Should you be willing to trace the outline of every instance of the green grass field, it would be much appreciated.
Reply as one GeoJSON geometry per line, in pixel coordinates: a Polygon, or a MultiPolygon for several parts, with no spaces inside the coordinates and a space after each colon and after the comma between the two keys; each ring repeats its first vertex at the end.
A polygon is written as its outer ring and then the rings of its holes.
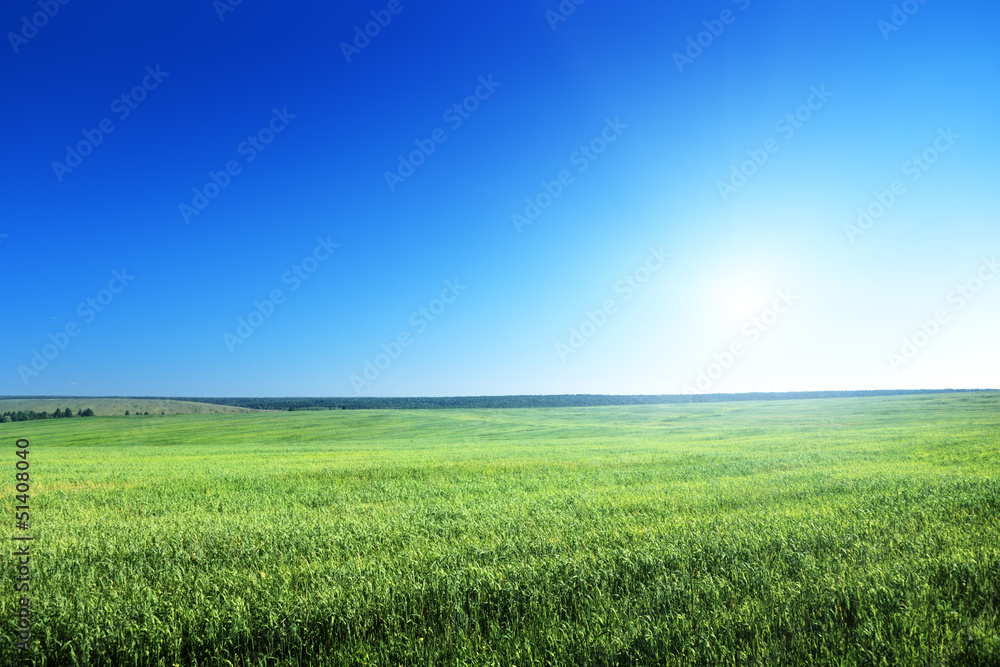
{"type": "MultiPolygon", "coordinates": [[[[31,562],[34,665],[580,665],[1000,665],[1000,394],[980,394],[600,408],[475,411],[335,411],[52,420],[1,425],[9,534],[13,535],[15,438],[30,438],[34,554],[31,562]]],[[[1,665],[14,665],[15,567],[9,566],[0,581],[1,665]]]]}
{"type": "Polygon", "coordinates": [[[30,398],[28,399],[0,399],[0,413],[32,410],[36,412],[47,412],[51,414],[57,409],[69,408],[74,411],[90,408],[99,416],[115,416],[124,415],[127,410],[133,414],[148,412],[152,415],[197,414],[232,414],[253,412],[247,409],[229,406],[167,399],[101,398],[80,398],[64,399],[30,398]]]}

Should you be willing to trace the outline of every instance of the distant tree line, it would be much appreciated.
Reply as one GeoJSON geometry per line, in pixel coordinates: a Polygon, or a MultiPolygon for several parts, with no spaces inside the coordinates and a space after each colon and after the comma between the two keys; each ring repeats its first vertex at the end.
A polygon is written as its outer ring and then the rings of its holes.
{"type": "MultiPolygon", "coordinates": [[[[887,390],[791,392],[777,393],[761,392],[730,394],[621,395],[523,395],[501,396],[433,397],[235,397],[228,398],[210,397],[100,397],[105,399],[150,400],[172,400],[194,402],[261,410],[280,410],[285,411],[310,410],[407,409],[479,409],[584,407],[752,401],[889,396],[967,392],[998,391],[994,389],[941,389],[937,390],[887,390]]],[[[40,397],[1,396],[0,399],[73,399],[65,396],[40,397]]]]}
{"type": "Polygon", "coordinates": [[[658,395],[526,395],[504,396],[388,398],[383,397],[313,398],[182,398],[171,399],[263,410],[284,410],[429,409],[458,409],[481,408],[487,409],[581,407],[747,401],[887,396],[940,393],[978,390],[869,390],[865,391],[827,391],[768,393],[658,395]]]}
{"type": "Polygon", "coordinates": [[[70,407],[63,410],[58,408],[51,414],[46,411],[36,412],[31,410],[23,411],[9,411],[0,416],[0,423],[18,422],[35,420],[64,418],[83,417],[92,417],[96,415],[92,409],[79,410],[74,414],[70,407]]]}

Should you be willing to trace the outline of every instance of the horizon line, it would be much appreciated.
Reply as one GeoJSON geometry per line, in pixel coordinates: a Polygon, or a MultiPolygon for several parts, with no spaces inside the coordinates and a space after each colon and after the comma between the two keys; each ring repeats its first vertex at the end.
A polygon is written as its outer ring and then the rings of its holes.
{"type": "Polygon", "coordinates": [[[998,392],[1000,388],[947,388],[897,389],[888,389],[806,390],[723,392],[678,393],[660,394],[570,393],[534,394],[469,394],[437,395],[381,396],[263,395],[247,395],[187,396],[103,394],[85,395],[0,395],[0,400],[37,399],[132,399],[159,400],[230,399],[305,399],[348,400],[352,401],[365,400],[428,399],[514,398],[533,397],[551,398],[556,397],[610,397],[627,398],[644,397],[649,398],[766,395],[799,394],[840,394],[885,393],[908,394],[962,392],[998,392]]]}

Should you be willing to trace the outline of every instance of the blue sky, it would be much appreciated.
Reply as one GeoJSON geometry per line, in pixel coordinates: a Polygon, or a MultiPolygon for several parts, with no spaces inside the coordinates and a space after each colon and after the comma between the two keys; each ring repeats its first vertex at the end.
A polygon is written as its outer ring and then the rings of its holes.
{"type": "Polygon", "coordinates": [[[94,3],[16,0],[0,12],[4,137],[0,272],[5,300],[0,394],[316,396],[718,392],[997,386],[1000,289],[997,160],[1000,155],[1000,45],[993,34],[1000,8],[986,0],[812,3],[713,0],[690,3],[541,1],[501,3],[349,2],[250,2],[94,3]]]}

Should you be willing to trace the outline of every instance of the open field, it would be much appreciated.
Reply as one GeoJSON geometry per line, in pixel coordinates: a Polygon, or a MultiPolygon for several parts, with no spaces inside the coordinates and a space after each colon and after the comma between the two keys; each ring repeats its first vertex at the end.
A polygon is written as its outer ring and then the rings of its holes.
{"type": "Polygon", "coordinates": [[[46,412],[51,413],[58,409],[70,408],[74,412],[91,408],[99,416],[122,416],[127,411],[133,414],[147,412],[151,415],[198,414],[232,414],[253,412],[244,408],[187,401],[163,399],[105,398],[68,398],[60,399],[38,398],[18,398],[16,399],[0,399],[0,413],[32,410],[36,412],[46,412]]]}
{"type": "MultiPolygon", "coordinates": [[[[991,394],[525,410],[339,411],[64,419],[0,425],[7,469],[4,516],[12,523],[15,437],[31,439],[33,642],[37,665],[669,665],[1000,665],[1000,395],[991,394]]],[[[14,664],[15,569],[7,566],[0,581],[0,664],[14,664]]]]}

